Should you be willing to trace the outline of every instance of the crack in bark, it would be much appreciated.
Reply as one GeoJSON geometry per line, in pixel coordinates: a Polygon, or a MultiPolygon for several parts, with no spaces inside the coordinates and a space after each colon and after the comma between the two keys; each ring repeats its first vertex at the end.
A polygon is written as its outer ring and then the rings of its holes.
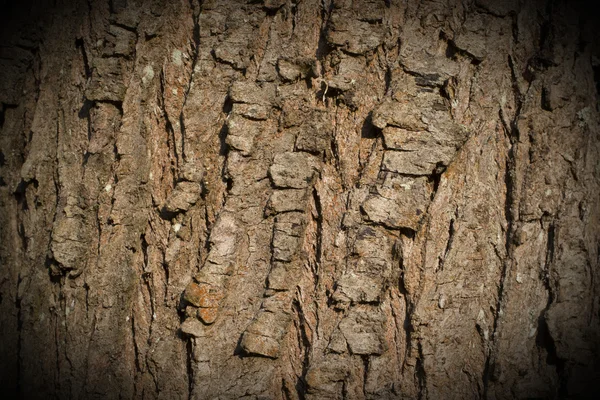
{"type": "Polygon", "coordinates": [[[317,215],[316,218],[316,222],[317,226],[316,231],[316,248],[314,268],[313,272],[314,284],[314,288],[315,292],[316,292],[320,282],[320,269],[322,261],[322,252],[323,224],[322,207],[320,197],[316,188],[313,188],[312,193],[317,215]]]}
{"type": "Polygon", "coordinates": [[[177,178],[177,172],[179,169],[179,157],[174,129],[168,113],[166,109],[166,98],[165,96],[166,90],[165,86],[166,82],[166,78],[164,68],[162,68],[160,76],[160,89],[159,106],[162,112],[162,114],[165,120],[165,126],[167,133],[167,145],[169,149],[169,153],[172,153],[175,159],[175,164],[171,159],[171,172],[173,179],[173,187],[175,187],[177,178]]]}
{"type": "Polygon", "coordinates": [[[419,400],[428,399],[427,390],[427,375],[425,370],[423,348],[420,337],[417,341],[418,355],[416,360],[415,375],[416,380],[419,387],[419,400]]]}
{"type": "Polygon", "coordinates": [[[295,387],[299,399],[304,400],[304,395],[306,392],[306,383],[305,379],[309,368],[310,354],[311,343],[306,332],[307,323],[300,303],[297,299],[293,300],[292,307],[297,316],[300,326],[296,328],[298,333],[298,344],[300,349],[304,354],[302,361],[302,371],[296,382],[295,387]]]}
{"type": "Polygon", "coordinates": [[[179,117],[179,121],[181,130],[182,142],[182,159],[184,162],[186,157],[185,152],[185,141],[186,135],[184,111],[190,91],[193,85],[195,69],[199,57],[200,45],[200,32],[199,17],[201,12],[203,1],[198,1],[198,11],[194,5],[194,0],[189,0],[190,6],[192,10],[194,27],[192,37],[194,41],[191,70],[189,80],[187,87],[184,93],[184,98],[179,117]]]}
{"type": "MultiPolygon", "coordinates": [[[[504,131],[511,143],[506,159],[505,176],[506,197],[505,202],[505,216],[507,224],[505,235],[505,257],[501,272],[492,332],[492,342],[489,348],[489,352],[486,356],[486,360],[482,378],[483,384],[483,398],[488,396],[489,382],[494,373],[494,366],[497,355],[498,340],[497,333],[502,317],[502,311],[504,304],[504,296],[506,289],[508,278],[514,263],[514,251],[515,249],[514,238],[519,223],[518,216],[518,200],[516,190],[516,165],[517,161],[515,153],[517,152],[519,132],[515,122],[520,115],[517,111],[510,128],[503,123],[504,131]]],[[[505,119],[500,117],[501,122],[505,119]]]]}
{"type": "Polygon", "coordinates": [[[458,217],[457,212],[458,214],[458,209],[456,209],[454,218],[451,218],[449,225],[448,232],[448,239],[446,243],[446,247],[443,254],[439,259],[438,266],[438,271],[443,271],[445,262],[448,255],[452,247],[453,242],[455,233],[455,229],[454,224],[458,217]]]}

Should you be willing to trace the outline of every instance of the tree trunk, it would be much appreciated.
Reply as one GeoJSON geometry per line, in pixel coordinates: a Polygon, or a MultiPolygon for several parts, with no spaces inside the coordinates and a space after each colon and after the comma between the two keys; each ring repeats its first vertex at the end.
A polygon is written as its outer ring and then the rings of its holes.
{"type": "Polygon", "coordinates": [[[9,397],[77,399],[111,398],[178,399],[448,399],[577,398],[588,394],[600,377],[600,201],[599,124],[600,34],[584,5],[566,1],[468,0],[426,1],[342,0],[70,1],[62,0],[11,5],[2,1],[0,63],[0,263],[0,385],[9,397]]]}

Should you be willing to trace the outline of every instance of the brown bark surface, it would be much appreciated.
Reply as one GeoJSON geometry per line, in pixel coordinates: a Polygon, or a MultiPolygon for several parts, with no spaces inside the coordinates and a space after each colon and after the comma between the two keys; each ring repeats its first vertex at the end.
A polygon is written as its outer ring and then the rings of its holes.
{"type": "Polygon", "coordinates": [[[565,1],[470,0],[418,1],[381,0],[147,1],[142,0],[60,1],[1,3],[0,24],[0,386],[7,397],[78,399],[452,399],[580,398],[592,393],[599,376],[600,270],[600,115],[599,111],[600,43],[596,21],[583,4],[565,1]]]}

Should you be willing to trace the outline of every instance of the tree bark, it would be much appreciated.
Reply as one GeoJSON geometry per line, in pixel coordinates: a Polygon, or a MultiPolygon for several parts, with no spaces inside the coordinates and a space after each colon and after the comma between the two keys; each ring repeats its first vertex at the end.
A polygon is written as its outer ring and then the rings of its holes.
{"type": "Polygon", "coordinates": [[[77,399],[111,398],[178,399],[445,399],[580,398],[592,392],[599,375],[600,269],[600,113],[600,34],[583,2],[471,0],[418,1],[349,0],[57,1],[2,3],[0,62],[0,263],[0,385],[9,397],[77,399]]]}

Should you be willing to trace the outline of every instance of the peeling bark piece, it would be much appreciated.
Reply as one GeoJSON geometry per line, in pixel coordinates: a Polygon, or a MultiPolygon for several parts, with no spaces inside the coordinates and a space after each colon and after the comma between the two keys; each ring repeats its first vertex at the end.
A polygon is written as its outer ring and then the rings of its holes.
{"type": "Polygon", "coordinates": [[[457,33],[453,39],[454,45],[459,49],[463,50],[475,59],[481,61],[487,56],[486,35],[486,19],[490,17],[476,13],[469,15],[463,26],[462,30],[457,33]]]}
{"type": "Polygon", "coordinates": [[[312,394],[318,393],[335,395],[338,393],[337,386],[341,386],[341,384],[349,375],[347,358],[339,355],[333,355],[323,360],[318,364],[313,362],[307,372],[305,380],[308,387],[308,392],[312,394]]]}
{"type": "Polygon", "coordinates": [[[282,124],[284,128],[296,127],[302,125],[306,120],[311,110],[306,107],[298,107],[293,103],[284,103],[283,108],[283,113],[282,124]]]}
{"type": "MultiPolygon", "coordinates": [[[[371,196],[362,204],[362,209],[366,215],[367,220],[395,228],[399,228],[409,226],[415,229],[414,224],[409,220],[413,219],[413,215],[407,214],[396,201],[380,196],[371,196]]],[[[416,215],[416,211],[412,213],[416,215]]]]}
{"type": "Polygon", "coordinates": [[[303,231],[306,217],[304,213],[300,212],[292,212],[288,213],[284,213],[277,216],[275,222],[275,231],[279,231],[283,232],[288,235],[297,237],[301,236],[303,231]]]}
{"type": "Polygon", "coordinates": [[[58,218],[54,223],[52,231],[52,239],[51,246],[53,258],[58,262],[62,270],[80,270],[85,264],[84,260],[89,248],[86,244],[89,234],[83,221],[81,216],[73,214],[68,211],[70,209],[82,211],[77,207],[71,207],[67,206],[64,210],[67,217],[58,218]]]}
{"type": "Polygon", "coordinates": [[[331,78],[328,83],[330,89],[336,89],[342,92],[345,92],[351,90],[356,89],[359,81],[363,78],[364,74],[365,64],[364,59],[357,57],[343,57],[336,67],[336,75],[331,78]]]}
{"type": "Polygon", "coordinates": [[[361,208],[365,215],[367,220],[376,223],[382,224],[393,229],[406,228],[417,230],[430,201],[430,196],[431,190],[426,178],[416,178],[396,176],[393,174],[387,174],[382,185],[377,186],[374,193],[368,196],[361,208]]]}
{"type": "Polygon", "coordinates": [[[466,136],[460,132],[447,132],[434,133],[427,131],[412,131],[400,128],[392,127],[389,126],[383,129],[384,144],[386,149],[408,151],[420,151],[424,154],[432,148],[439,148],[439,151],[451,158],[456,151],[464,142],[466,136]]]}
{"type": "Polygon", "coordinates": [[[204,176],[205,172],[201,167],[196,165],[192,163],[186,163],[181,167],[180,175],[182,179],[191,182],[195,182],[200,183],[204,176]]]}
{"type": "Polygon", "coordinates": [[[184,300],[197,307],[212,308],[217,308],[220,301],[224,296],[222,289],[213,285],[207,284],[198,284],[191,282],[187,287],[184,293],[184,300]]]}
{"type": "Polygon", "coordinates": [[[327,32],[327,39],[329,43],[335,46],[341,47],[349,53],[356,54],[363,54],[370,50],[374,49],[382,43],[384,35],[384,29],[382,24],[371,24],[368,22],[355,19],[352,14],[345,12],[334,11],[331,16],[330,21],[330,28],[327,32]]]}
{"type": "Polygon", "coordinates": [[[346,353],[348,349],[348,345],[346,340],[340,330],[336,329],[332,335],[329,343],[327,349],[333,353],[342,354],[346,353]]]}
{"type": "Polygon", "coordinates": [[[384,172],[382,183],[375,186],[372,192],[381,196],[393,199],[397,199],[402,203],[412,203],[416,205],[420,205],[426,207],[430,200],[431,189],[431,185],[426,177],[420,177],[404,176],[393,173],[384,172]]]}
{"type": "Polygon", "coordinates": [[[275,359],[279,357],[280,347],[279,342],[275,339],[268,337],[248,332],[245,332],[242,337],[240,345],[244,352],[250,355],[259,355],[275,359]]]}
{"type": "Polygon", "coordinates": [[[385,151],[382,166],[383,170],[413,175],[430,175],[439,167],[448,166],[458,150],[464,143],[468,136],[467,131],[461,126],[452,122],[441,119],[429,127],[430,131],[416,131],[388,126],[383,129],[384,140],[386,148],[400,151],[385,151]]]}
{"type": "Polygon", "coordinates": [[[85,92],[86,99],[94,101],[115,101],[122,102],[126,91],[126,87],[123,81],[122,71],[123,67],[119,58],[95,58],[92,63],[93,70],[92,74],[92,78],[85,92]]]}
{"type": "Polygon", "coordinates": [[[222,46],[217,46],[214,50],[215,58],[220,61],[224,63],[230,64],[234,68],[240,70],[244,69],[248,67],[249,59],[240,55],[240,49],[246,47],[247,47],[247,38],[242,36],[238,36],[233,44],[231,40],[221,45],[222,46]]]}
{"type": "Polygon", "coordinates": [[[377,308],[360,308],[356,307],[351,309],[349,313],[340,323],[339,328],[346,340],[352,353],[358,355],[377,355],[382,354],[385,350],[384,325],[386,319],[383,313],[377,308]]]}
{"type": "Polygon", "coordinates": [[[349,303],[353,304],[360,303],[372,303],[379,302],[383,287],[384,282],[381,276],[370,276],[365,274],[349,272],[343,275],[336,283],[336,289],[332,297],[333,300],[339,303],[349,303]]]}
{"type": "Polygon", "coordinates": [[[271,270],[267,278],[268,282],[267,287],[274,290],[289,290],[293,286],[293,282],[290,281],[289,276],[288,270],[290,267],[290,263],[278,262],[277,261],[272,264],[271,270]]]}
{"type": "Polygon", "coordinates": [[[386,100],[373,111],[372,120],[373,125],[383,130],[387,126],[393,126],[415,131],[422,131],[427,129],[427,124],[421,120],[422,110],[418,106],[411,102],[407,102],[403,103],[390,100],[386,100]]]}
{"type": "Polygon", "coordinates": [[[306,209],[307,205],[308,194],[307,190],[301,189],[289,189],[285,190],[275,190],[269,200],[267,207],[274,213],[281,213],[289,211],[298,211],[302,212],[306,209]]]}
{"type": "Polygon", "coordinates": [[[197,311],[197,316],[200,320],[206,324],[210,324],[214,323],[218,315],[218,310],[219,309],[210,307],[211,308],[199,308],[197,311]]]}
{"type": "Polygon", "coordinates": [[[230,88],[229,95],[233,102],[256,104],[269,106],[277,103],[277,99],[276,86],[273,84],[265,83],[261,86],[253,82],[239,81],[233,83],[232,87],[230,88]]]}
{"type": "Polygon", "coordinates": [[[284,291],[280,292],[276,292],[264,298],[261,306],[261,310],[269,311],[273,313],[280,312],[287,314],[291,313],[292,292],[288,291],[284,291]]]}
{"type": "Polygon", "coordinates": [[[365,200],[369,193],[369,186],[363,186],[359,188],[353,188],[348,197],[348,211],[344,215],[342,222],[342,226],[346,229],[356,226],[362,223],[362,219],[360,211],[360,206],[365,200]]]}
{"type": "Polygon", "coordinates": [[[105,56],[128,56],[132,54],[135,48],[136,40],[136,34],[126,29],[114,25],[110,25],[109,30],[109,35],[107,36],[102,54],[105,56]]]}
{"type": "MultiPolygon", "coordinates": [[[[431,26],[426,30],[420,20],[415,18],[408,18],[402,27],[402,36],[403,42],[400,49],[399,60],[405,70],[423,75],[432,74],[440,74],[444,80],[459,73],[459,68],[458,63],[439,51],[440,43],[438,31],[431,26]]],[[[445,14],[445,12],[439,9],[433,12],[438,16],[445,14]]]]}
{"type": "MultiPolygon", "coordinates": [[[[389,276],[392,265],[391,254],[382,254],[382,257],[372,257],[359,258],[354,261],[350,261],[355,265],[351,268],[357,273],[363,273],[373,275],[381,275],[383,279],[389,276]]],[[[385,250],[385,246],[379,250],[383,253],[385,250]]]]}
{"type": "Polygon", "coordinates": [[[286,333],[291,317],[285,313],[279,312],[274,313],[265,310],[261,310],[243,334],[240,345],[245,352],[249,354],[257,354],[276,359],[279,355],[280,342],[286,333]]]}
{"type": "Polygon", "coordinates": [[[331,122],[324,110],[318,109],[301,110],[297,109],[295,110],[286,110],[284,120],[284,125],[295,126],[299,127],[293,130],[296,136],[295,148],[299,151],[304,151],[315,154],[321,154],[330,148],[330,142],[332,135],[332,127],[331,122]]]}
{"type": "Polygon", "coordinates": [[[423,159],[423,152],[414,152],[410,151],[406,152],[400,151],[385,151],[381,169],[384,171],[387,171],[410,175],[426,176],[435,174],[438,166],[448,165],[446,164],[437,165],[440,159],[445,159],[449,161],[447,156],[435,151],[433,153],[429,153],[426,159],[423,159]]]}
{"type": "Polygon", "coordinates": [[[222,258],[226,258],[234,254],[236,245],[236,241],[238,230],[238,225],[234,217],[228,213],[223,213],[219,218],[212,229],[209,241],[211,245],[209,258],[216,260],[222,258]]]}
{"type": "Polygon", "coordinates": [[[204,267],[205,272],[214,276],[222,276],[223,278],[219,280],[223,281],[225,276],[231,276],[235,271],[235,260],[231,260],[224,257],[220,256],[214,252],[210,252],[204,267]]]}
{"type": "Polygon", "coordinates": [[[362,226],[357,233],[353,247],[352,254],[362,258],[385,257],[391,250],[388,237],[382,232],[383,228],[380,228],[368,226],[362,226]]]}
{"type": "Polygon", "coordinates": [[[229,64],[234,68],[240,70],[246,69],[250,62],[250,56],[248,49],[252,36],[252,24],[257,22],[253,17],[245,18],[238,12],[234,12],[228,19],[227,30],[227,34],[223,41],[216,43],[213,49],[213,54],[218,61],[229,64]]]}
{"type": "Polygon", "coordinates": [[[182,332],[188,335],[196,337],[202,337],[206,336],[205,329],[204,325],[199,321],[195,318],[188,318],[181,324],[180,328],[182,332]]]}
{"type": "Polygon", "coordinates": [[[246,330],[246,332],[254,333],[254,334],[266,336],[279,340],[285,336],[287,325],[291,320],[291,318],[288,314],[280,312],[272,312],[265,310],[261,310],[246,330]]]}
{"type": "Polygon", "coordinates": [[[313,71],[315,67],[315,61],[310,59],[306,59],[290,60],[284,58],[280,58],[277,62],[277,71],[284,81],[291,82],[299,80],[311,75],[315,75],[313,71]]]}
{"type": "Polygon", "coordinates": [[[351,253],[362,258],[376,256],[382,254],[381,250],[385,248],[386,237],[382,234],[381,230],[370,226],[362,226],[357,233],[355,242],[351,253]]]}
{"type": "Polygon", "coordinates": [[[249,119],[258,120],[265,120],[269,117],[270,107],[258,104],[233,103],[232,107],[232,111],[231,111],[233,115],[240,115],[245,117],[249,119]]]}
{"type": "Polygon", "coordinates": [[[275,230],[273,238],[273,258],[278,261],[289,262],[291,261],[299,246],[300,242],[300,237],[292,236],[284,232],[277,230],[275,230]]]}
{"type": "Polygon", "coordinates": [[[233,257],[235,253],[237,226],[235,218],[230,213],[222,213],[213,228],[209,240],[211,247],[207,259],[201,271],[193,278],[197,283],[191,282],[184,293],[184,299],[195,306],[200,307],[197,311],[197,317],[206,324],[210,324],[214,322],[218,315],[218,307],[220,302],[224,296],[224,285],[226,284],[228,276],[232,274],[234,270],[234,262],[233,257]]]}
{"type": "Polygon", "coordinates": [[[226,143],[233,148],[240,151],[245,156],[250,155],[254,142],[254,138],[260,131],[261,127],[260,123],[246,119],[240,116],[234,115],[227,119],[228,134],[226,138],[226,143]]]}
{"type": "MultiPolygon", "coordinates": [[[[205,264],[201,271],[198,272],[194,277],[194,281],[200,284],[206,284],[211,285],[217,287],[222,287],[224,284],[228,276],[225,274],[215,273],[211,270],[213,266],[212,264],[205,264]]],[[[217,268],[221,268],[218,265],[217,268]]]]}
{"type": "Polygon", "coordinates": [[[182,181],[177,183],[175,188],[168,198],[163,209],[169,213],[180,213],[186,211],[197,202],[200,197],[201,192],[201,188],[199,184],[195,182],[182,181]]]}
{"type": "Polygon", "coordinates": [[[338,74],[327,81],[329,89],[336,89],[341,92],[345,92],[351,90],[355,87],[355,83],[352,78],[346,77],[348,76],[338,74]]]}
{"type": "Polygon", "coordinates": [[[198,285],[192,282],[186,287],[183,296],[183,298],[186,302],[198,307],[201,301],[201,299],[205,291],[198,285]]]}
{"type": "Polygon", "coordinates": [[[297,212],[291,212],[278,215],[274,227],[272,246],[273,246],[273,259],[279,261],[290,262],[295,254],[300,244],[304,226],[304,214],[297,212]]]}
{"type": "Polygon", "coordinates": [[[269,174],[275,187],[288,188],[294,188],[299,189],[308,187],[312,181],[317,170],[318,162],[316,158],[307,153],[301,152],[288,152],[275,155],[274,161],[269,170],[269,174]]]}
{"type": "Polygon", "coordinates": [[[331,135],[329,129],[322,124],[309,124],[301,127],[298,133],[295,146],[297,150],[317,154],[321,154],[327,150],[330,146],[331,135]]]}

